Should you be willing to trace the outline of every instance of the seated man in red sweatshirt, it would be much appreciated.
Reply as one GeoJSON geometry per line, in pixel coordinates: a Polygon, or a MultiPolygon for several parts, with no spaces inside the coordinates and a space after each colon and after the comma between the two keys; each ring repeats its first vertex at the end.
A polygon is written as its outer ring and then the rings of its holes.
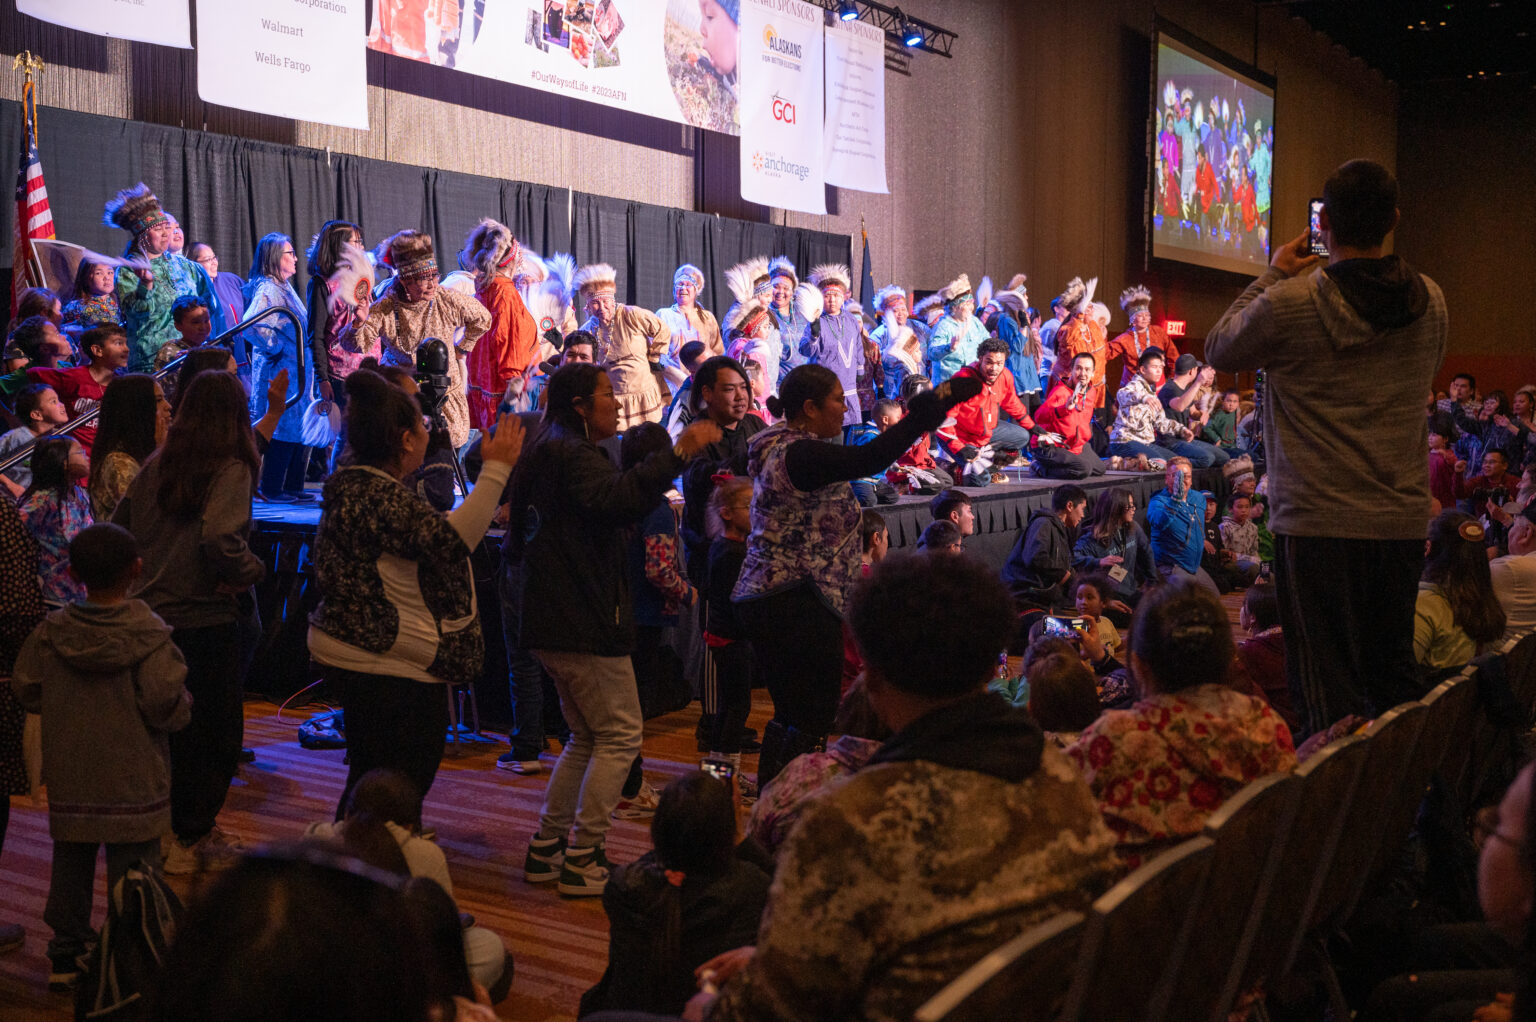
{"type": "Polygon", "coordinates": [[[1036,412],[1035,419],[1038,428],[1061,437],[1060,443],[1049,443],[1039,437],[1035,438],[1033,451],[1039,475],[1047,478],[1078,479],[1104,475],[1105,464],[1091,447],[1094,388],[1095,356],[1085,352],[1075,356],[1071,368],[1050,392],[1036,412]]]}
{"type": "Polygon", "coordinates": [[[955,461],[957,482],[965,486],[985,486],[1002,478],[993,474],[993,465],[1003,463],[1005,452],[1023,452],[1037,430],[1026,408],[1017,396],[1013,379],[1005,365],[1010,349],[1005,341],[992,336],[978,345],[978,361],[959,370],[954,376],[975,376],[984,386],[978,396],[953,407],[950,419],[936,431],[937,438],[955,461]],[[1006,412],[1015,421],[1000,420],[1000,412],[1006,412]]]}

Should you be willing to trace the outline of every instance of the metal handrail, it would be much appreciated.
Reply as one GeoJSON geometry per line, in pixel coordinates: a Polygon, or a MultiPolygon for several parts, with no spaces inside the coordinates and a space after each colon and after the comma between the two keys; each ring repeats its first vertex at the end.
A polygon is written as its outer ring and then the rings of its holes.
{"type": "MultiPolygon", "coordinates": [[[[260,321],[272,315],[286,316],[292,323],[297,339],[298,377],[300,381],[299,392],[285,402],[285,410],[293,406],[304,395],[302,382],[304,375],[306,342],[303,325],[292,310],[282,306],[270,306],[203,344],[196,349],[191,349],[174,359],[161,369],[152,373],[152,378],[158,381],[177,371],[191,350],[227,345],[234,336],[260,321]]],[[[100,416],[100,404],[98,406],[67,422],[58,428],[33,439],[0,460],[0,474],[28,458],[39,440],[67,435],[93,422],[100,416]]]]}

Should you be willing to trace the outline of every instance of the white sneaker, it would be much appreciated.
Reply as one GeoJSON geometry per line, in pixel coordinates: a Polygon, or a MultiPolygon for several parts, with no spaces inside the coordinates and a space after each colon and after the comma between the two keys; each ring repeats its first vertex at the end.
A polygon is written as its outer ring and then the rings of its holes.
{"type": "Polygon", "coordinates": [[[612,818],[623,820],[642,819],[653,815],[659,803],[659,794],[648,781],[643,781],[640,790],[634,797],[621,800],[612,814],[612,818]]]}
{"type": "Polygon", "coordinates": [[[216,827],[191,846],[182,844],[179,840],[173,840],[164,861],[163,872],[172,876],[189,875],[204,871],[217,871],[230,868],[238,862],[245,850],[241,842],[216,827]]]}

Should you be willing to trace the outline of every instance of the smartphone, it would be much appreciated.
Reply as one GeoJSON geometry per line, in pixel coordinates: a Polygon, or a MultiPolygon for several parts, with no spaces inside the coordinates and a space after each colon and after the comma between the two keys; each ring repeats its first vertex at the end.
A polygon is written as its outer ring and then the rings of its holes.
{"type": "Polygon", "coordinates": [[[701,771],[724,782],[729,785],[733,782],[735,769],[730,761],[712,758],[706,758],[701,761],[700,766],[701,771]]]}
{"type": "Polygon", "coordinates": [[[1077,629],[1083,627],[1085,622],[1083,618],[1066,618],[1050,616],[1045,619],[1045,626],[1042,635],[1058,637],[1074,640],[1078,638],[1077,629]]]}
{"type": "Polygon", "coordinates": [[[1269,580],[1272,576],[1273,572],[1272,561],[1265,560],[1260,562],[1258,578],[1269,580]]]}
{"type": "Polygon", "coordinates": [[[1311,255],[1328,257],[1329,251],[1322,237],[1320,218],[1324,203],[1322,198],[1312,198],[1309,203],[1308,232],[1308,249],[1311,255]]]}

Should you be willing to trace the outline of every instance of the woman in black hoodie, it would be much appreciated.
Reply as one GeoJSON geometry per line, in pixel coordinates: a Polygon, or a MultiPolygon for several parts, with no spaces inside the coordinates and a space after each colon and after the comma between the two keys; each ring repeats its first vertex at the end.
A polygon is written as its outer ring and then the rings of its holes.
{"type": "Polygon", "coordinates": [[[625,528],[638,522],[673,483],[685,461],[722,437],[718,426],[707,418],[687,426],[673,447],[654,452],[629,470],[621,473],[598,444],[617,433],[618,407],[610,380],[600,367],[572,362],[550,376],[541,428],[514,474],[510,489],[506,557],[522,567],[520,635],[507,641],[532,651],[553,681],[572,733],[549,780],[539,830],[531,840],[524,868],[528,882],[557,882],[562,894],[600,896],[609,874],[602,843],[644,733],[630,653],[634,646],[632,602],[625,576],[625,528]]]}

